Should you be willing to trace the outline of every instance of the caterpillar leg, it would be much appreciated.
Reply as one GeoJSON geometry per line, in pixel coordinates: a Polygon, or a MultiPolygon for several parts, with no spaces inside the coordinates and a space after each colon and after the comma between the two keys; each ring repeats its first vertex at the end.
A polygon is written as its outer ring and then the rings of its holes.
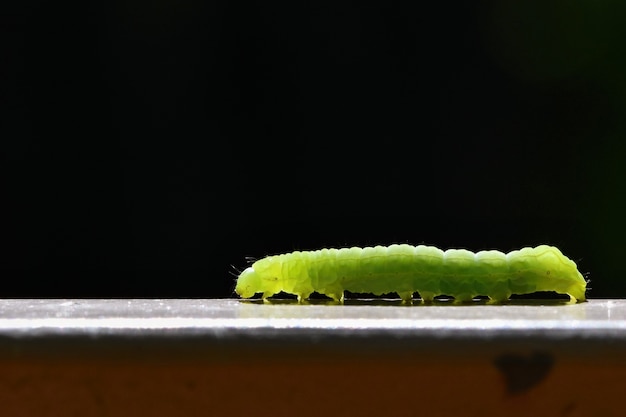
{"type": "Polygon", "coordinates": [[[335,301],[341,303],[343,303],[344,299],[344,289],[339,286],[333,285],[331,285],[331,286],[323,288],[317,289],[317,292],[331,298],[335,301]]]}
{"type": "Polygon", "coordinates": [[[335,301],[341,303],[345,302],[344,301],[344,293],[342,290],[341,292],[335,293],[325,293],[325,295],[331,298],[335,301]]]}
{"type": "Polygon", "coordinates": [[[474,295],[465,293],[467,294],[460,294],[455,296],[455,302],[460,303],[465,303],[473,301],[474,295]]]}
{"type": "Polygon", "coordinates": [[[265,291],[267,292],[263,292],[262,297],[263,302],[265,303],[269,303],[269,297],[273,296],[274,294],[273,292],[269,292],[265,291]]]}
{"type": "Polygon", "coordinates": [[[402,299],[402,303],[405,304],[412,304],[412,302],[413,292],[406,291],[404,292],[398,292],[398,296],[402,299]]]}
{"type": "Polygon", "coordinates": [[[492,304],[497,304],[507,302],[512,293],[494,293],[496,294],[489,295],[490,300],[489,303],[492,304]]]}
{"type": "Polygon", "coordinates": [[[308,298],[309,298],[311,294],[310,293],[308,294],[297,294],[297,300],[299,304],[301,304],[305,303],[308,298]]]}
{"type": "Polygon", "coordinates": [[[434,300],[435,294],[436,293],[424,291],[420,291],[418,290],[420,296],[424,303],[425,302],[431,302],[434,300]]]}

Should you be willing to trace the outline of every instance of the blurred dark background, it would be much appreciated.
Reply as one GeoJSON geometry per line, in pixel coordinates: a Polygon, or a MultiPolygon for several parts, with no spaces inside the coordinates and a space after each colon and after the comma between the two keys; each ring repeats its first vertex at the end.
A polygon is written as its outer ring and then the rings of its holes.
{"type": "Polygon", "coordinates": [[[246,267],[246,257],[325,247],[405,243],[506,251],[544,243],[556,245],[590,276],[592,297],[626,297],[626,45],[625,2],[512,1],[424,2],[400,6],[387,2],[288,2],[276,4],[173,0],[108,2],[45,2],[17,2],[2,16],[2,224],[1,297],[232,297],[235,268],[246,267]]]}

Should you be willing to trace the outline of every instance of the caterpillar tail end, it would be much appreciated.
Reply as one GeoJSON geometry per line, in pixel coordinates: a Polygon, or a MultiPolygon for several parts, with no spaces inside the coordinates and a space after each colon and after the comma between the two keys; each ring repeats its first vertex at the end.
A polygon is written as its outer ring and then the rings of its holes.
{"type": "Polygon", "coordinates": [[[570,296],[570,301],[573,303],[579,302],[578,303],[586,301],[586,294],[588,282],[579,272],[578,277],[575,283],[572,283],[568,288],[564,288],[562,292],[570,296]]]}
{"type": "Polygon", "coordinates": [[[570,298],[570,302],[575,303],[580,303],[585,302],[587,301],[585,291],[584,289],[580,290],[573,290],[568,292],[567,294],[568,294],[570,298]]]}

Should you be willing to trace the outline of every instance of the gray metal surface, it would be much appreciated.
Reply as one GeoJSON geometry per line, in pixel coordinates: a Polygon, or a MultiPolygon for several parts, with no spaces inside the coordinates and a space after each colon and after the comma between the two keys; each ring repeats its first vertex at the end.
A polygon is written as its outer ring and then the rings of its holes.
{"type": "Polygon", "coordinates": [[[49,340],[72,341],[83,339],[103,341],[121,338],[128,341],[150,340],[200,342],[204,345],[228,344],[241,347],[262,344],[325,344],[370,347],[393,346],[401,348],[407,343],[425,349],[465,349],[474,344],[495,343],[512,347],[525,345],[532,348],[551,346],[577,352],[586,349],[610,348],[621,350],[626,348],[626,300],[590,300],[584,303],[572,304],[557,300],[515,300],[502,305],[491,305],[481,300],[465,306],[446,301],[430,304],[401,305],[397,300],[352,300],[343,305],[322,301],[298,304],[294,301],[276,301],[268,303],[228,299],[0,299],[0,342],[13,344],[25,341],[49,340]]]}

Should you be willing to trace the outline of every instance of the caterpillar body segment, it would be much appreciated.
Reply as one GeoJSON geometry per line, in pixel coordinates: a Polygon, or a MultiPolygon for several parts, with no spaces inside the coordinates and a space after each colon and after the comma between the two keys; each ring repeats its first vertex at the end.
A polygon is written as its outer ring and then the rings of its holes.
{"type": "Polygon", "coordinates": [[[463,249],[449,249],[445,251],[432,246],[401,244],[360,248],[324,249],[313,251],[300,251],[263,258],[244,270],[238,278],[235,290],[242,298],[249,298],[260,292],[266,298],[283,291],[297,296],[299,300],[306,299],[315,291],[342,302],[344,292],[383,294],[395,292],[406,302],[411,301],[414,292],[418,292],[423,300],[428,301],[439,295],[453,296],[456,300],[467,301],[477,296],[487,296],[495,301],[505,301],[513,294],[527,294],[539,291],[551,291],[569,295],[572,300],[585,301],[586,282],[575,263],[564,255],[555,247],[544,245],[512,251],[506,254],[495,250],[481,251],[476,253],[463,249]]]}

